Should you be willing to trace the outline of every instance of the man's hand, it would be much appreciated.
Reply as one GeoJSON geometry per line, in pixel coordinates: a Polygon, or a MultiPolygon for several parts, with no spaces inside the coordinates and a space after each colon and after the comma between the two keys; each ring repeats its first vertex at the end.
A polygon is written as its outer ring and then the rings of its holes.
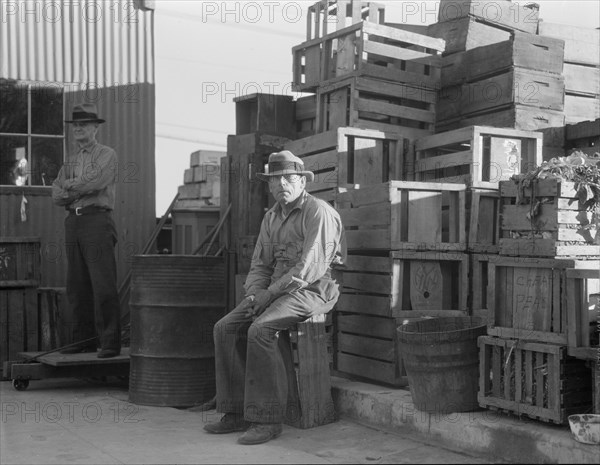
{"type": "Polygon", "coordinates": [[[268,306],[272,302],[274,295],[269,291],[265,289],[263,290],[258,290],[255,295],[247,296],[244,302],[247,303],[247,315],[251,317],[256,317],[260,315],[268,306]]]}

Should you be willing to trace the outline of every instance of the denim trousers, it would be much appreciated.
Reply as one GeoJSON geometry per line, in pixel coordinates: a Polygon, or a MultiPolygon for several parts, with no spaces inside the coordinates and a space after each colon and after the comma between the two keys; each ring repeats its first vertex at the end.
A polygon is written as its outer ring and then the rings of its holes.
{"type": "Polygon", "coordinates": [[[114,247],[117,241],[116,228],[110,212],[97,212],[78,216],[70,213],[65,220],[65,241],[68,266],[67,275],[68,321],[69,320],[71,341],[76,342],[98,336],[99,344],[102,349],[121,349],[120,305],[117,284],[117,270],[114,247]]]}
{"type": "Polygon", "coordinates": [[[339,286],[336,280],[327,277],[321,279],[307,287],[277,298],[255,319],[246,315],[246,309],[240,304],[215,324],[214,330],[217,402],[216,407],[218,412],[242,415],[248,421],[258,423],[282,423],[286,412],[288,391],[286,367],[279,347],[280,332],[315,315],[329,312],[334,306],[339,296],[339,286]]]}

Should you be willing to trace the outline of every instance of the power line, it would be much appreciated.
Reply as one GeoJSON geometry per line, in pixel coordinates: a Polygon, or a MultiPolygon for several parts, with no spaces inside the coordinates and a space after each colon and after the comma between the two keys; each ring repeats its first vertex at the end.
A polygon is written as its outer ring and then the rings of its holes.
{"type": "Polygon", "coordinates": [[[228,136],[229,132],[227,131],[222,131],[205,128],[176,124],[157,121],[158,126],[159,125],[163,125],[182,128],[187,129],[191,129],[196,131],[209,132],[215,133],[218,134],[227,134],[228,136]]]}
{"type": "Polygon", "coordinates": [[[169,134],[157,133],[155,136],[158,138],[168,139],[195,143],[204,144],[216,147],[222,148],[226,148],[226,143],[221,143],[213,141],[199,139],[188,137],[177,136],[169,134]]]}

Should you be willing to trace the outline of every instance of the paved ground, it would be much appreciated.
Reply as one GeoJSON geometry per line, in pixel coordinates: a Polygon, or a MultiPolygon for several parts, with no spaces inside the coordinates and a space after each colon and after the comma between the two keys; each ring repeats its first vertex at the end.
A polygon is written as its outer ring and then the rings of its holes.
{"type": "Polygon", "coordinates": [[[203,425],[220,417],[213,411],[200,413],[172,408],[139,406],[129,403],[127,388],[121,385],[69,379],[32,381],[27,391],[16,391],[9,382],[0,382],[1,419],[0,426],[0,461],[1,465],[18,464],[163,464],[238,463],[362,463],[375,464],[406,463],[494,463],[478,458],[451,451],[423,442],[423,438],[398,433],[360,424],[346,418],[332,424],[306,430],[285,427],[281,437],[266,444],[254,446],[241,446],[236,443],[237,434],[227,435],[210,435],[203,432],[203,425]]]}

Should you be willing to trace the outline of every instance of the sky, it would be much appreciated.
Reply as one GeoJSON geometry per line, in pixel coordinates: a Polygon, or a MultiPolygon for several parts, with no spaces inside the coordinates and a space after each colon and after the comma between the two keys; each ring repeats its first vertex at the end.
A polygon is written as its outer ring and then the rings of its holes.
{"type": "MultiPolygon", "coordinates": [[[[306,23],[308,8],[317,1],[211,1],[189,0],[155,0],[156,135],[156,182],[157,190],[156,215],[162,217],[183,181],[184,172],[189,166],[191,153],[198,150],[226,150],[227,135],[235,134],[235,97],[255,93],[269,93],[299,96],[291,90],[292,72],[292,47],[306,41],[306,23]]],[[[540,18],[547,22],[594,28],[600,27],[600,2],[596,0],[538,0],[540,18]]],[[[406,1],[395,0],[376,2],[385,6],[386,21],[397,23],[426,24],[437,22],[439,1],[406,1]]],[[[531,2],[513,2],[521,5],[531,2]]]]}

